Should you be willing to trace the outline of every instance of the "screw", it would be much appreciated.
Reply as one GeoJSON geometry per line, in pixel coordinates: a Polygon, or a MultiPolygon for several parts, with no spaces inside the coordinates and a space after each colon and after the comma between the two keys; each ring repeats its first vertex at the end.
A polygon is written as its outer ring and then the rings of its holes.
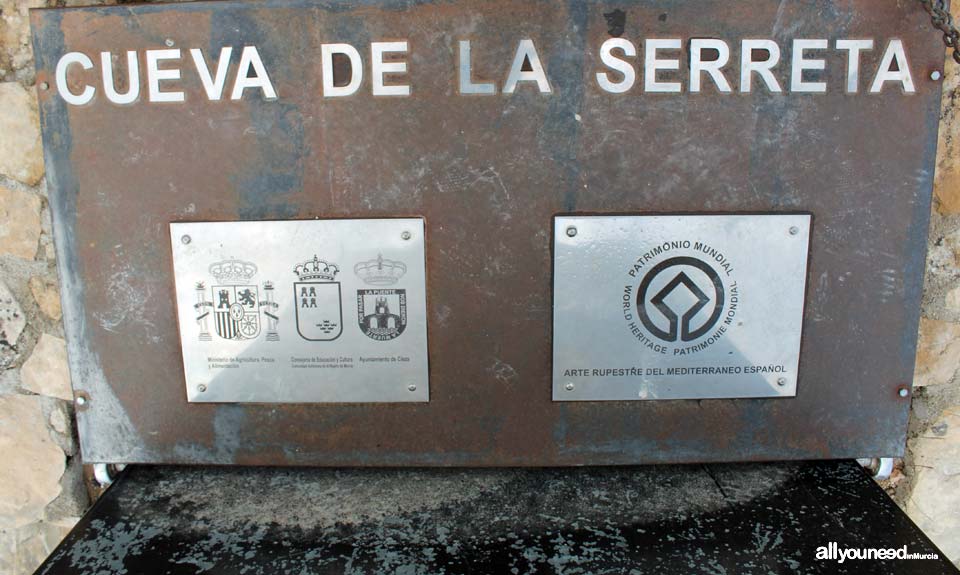
{"type": "Polygon", "coordinates": [[[565,385],[565,389],[568,391],[573,391],[575,387],[573,383],[568,383],[565,385]]]}
{"type": "Polygon", "coordinates": [[[41,82],[40,84],[40,88],[45,91],[49,89],[49,83],[45,82],[41,82]]]}
{"type": "Polygon", "coordinates": [[[904,398],[908,397],[909,393],[909,389],[905,387],[901,387],[898,392],[899,397],[904,398]]]}
{"type": "Polygon", "coordinates": [[[403,231],[401,234],[401,238],[404,240],[410,240],[412,237],[412,233],[409,231],[403,231]]]}
{"type": "Polygon", "coordinates": [[[207,386],[204,384],[199,384],[197,387],[198,392],[202,393],[206,391],[207,390],[207,386]]]}
{"type": "Polygon", "coordinates": [[[574,237],[577,235],[578,231],[576,227],[574,226],[568,226],[566,230],[566,235],[569,237],[574,237]]]}
{"type": "Polygon", "coordinates": [[[183,235],[181,238],[181,243],[185,245],[190,244],[192,240],[192,238],[188,235],[183,235]]]}
{"type": "Polygon", "coordinates": [[[82,396],[78,396],[76,399],[76,404],[79,406],[84,406],[87,402],[86,398],[82,396]]]}
{"type": "Polygon", "coordinates": [[[173,40],[168,38],[168,39],[165,40],[165,45],[168,47],[173,47],[175,44],[173,40]]]}
{"type": "Polygon", "coordinates": [[[787,385],[787,379],[784,377],[780,377],[777,381],[777,385],[782,387],[787,385]]]}
{"type": "Polygon", "coordinates": [[[796,226],[791,226],[789,229],[789,234],[792,235],[797,235],[800,231],[798,227],[796,226]]]}
{"type": "Polygon", "coordinates": [[[939,81],[942,77],[942,73],[938,70],[935,70],[931,72],[930,76],[931,80],[935,81],[939,81]]]}
{"type": "Polygon", "coordinates": [[[416,385],[412,384],[411,384],[407,386],[408,391],[412,392],[416,391],[417,387],[416,385]]]}

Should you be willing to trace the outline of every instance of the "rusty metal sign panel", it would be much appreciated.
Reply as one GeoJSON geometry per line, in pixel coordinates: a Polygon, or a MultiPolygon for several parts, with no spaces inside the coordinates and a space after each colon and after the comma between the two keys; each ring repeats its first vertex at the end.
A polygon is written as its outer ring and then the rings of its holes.
{"type": "Polygon", "coordinates": [[[658,216],[565,216],[554,219],[553,399],[560,401],[614,401],[782,397],[796,396],[810,225],[810,215],[666,215],[658,216]]]}
{"type": "MultiPolygon", "coordinates": [[[[618,4],[545,0],[320,2],[269,0],[35,10],[32,19],[49,193],[63,292],[64,314],[83,454],[87,461],[305,465],[572,465],[896,455],[904,449],[938,126],[943,45],[919,3],[870,0],[627,1],[618,4]],[[795,397],[553,402],[554,217],[683,214],[812,214],[795,397]],[[170,224],[422,217],[424,239],[429,391],[416,385],[426,401],[398,403],[203,403],[186,392],[181,338],[198,337],[193,305],[212,301],[210,265],[176,281],[174,254],[183,249],[170,224]]],[[[258,345],[268,346],[269,311],[281,287],[291,291],[290,258],[253,258],[227,250],[213,255],[257,264],[256,292],[258,345]],[[264,281],[274,282],[274,300],[265,298],[264,281]]],[[[292,238],[289,257],[312,261],[315,248],[292,238]]],[[[276,325],[283,345],[293,322],[288,315],[276,325]]],[[[334,261],[346,276],[356,262],[334,261]]]]}
{"type": "Polygon", "coordinates": [[[187,397],[192,402],[329,403],[378,403],[424,401],[429,399],[423,219],[398,218],[249,222],[175,223],[170,226],[178,315],[187,397]]]}

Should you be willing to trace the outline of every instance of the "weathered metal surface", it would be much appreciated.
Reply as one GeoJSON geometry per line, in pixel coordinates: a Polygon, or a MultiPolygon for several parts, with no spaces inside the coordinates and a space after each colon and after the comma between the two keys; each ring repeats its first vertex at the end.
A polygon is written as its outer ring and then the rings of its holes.
{"type": "Polygon", "coordinates": [[[811,216],[802,214],[754,215],[566,216],[555,218],[554,234],[553,399],[560,401],[623,401],[779,397],[796,396],[811,216]]]}
{"type": "Polygon", "coordinates": [[[692,466],[650,466],[639,468],[464,470],[357,470],[129,467],[38,570],[37,575],[164,574],[168,573],[327,574],[411,573],[420,574],[549,574],[560,573],[705,574],[811,574],[956,575],[960,573],[854,461],[692,466]],[[817,559],[818,548],[835,543],[839,549],[902,549],[940,559],[836,560],[817,559]]]}
{"type": "Polygon", "coordinates": [[[612,4],[546,1],[420,2],[387,0],[381,3],[276,1],[257,3],[207,3],[36,11],[32,13],[38,84],[43,130],[71,366],[77,395],[89,399],[78,411],[82,449],[87,461],[191,462],[320,465],[549,465],[680,461],[753,460],[893,455],[902,452],[909,399],[897,395],[912,379],[941,87],[928,74],[944,64],[941,40],[915,3],[888,1],[647,1],[612,4]],[[566,213],[671,213],[686,212],[808,212],[814,215],[797,398],[560,404],[551,401],[551,228],[554,215],[566,213]],[[191,405],[183,391],[168,231],[169,222],[422,215],[426,221],[430,392],[428,405],[191,405]],[[889,38],[900,38],[908,48],[917,93],[845,94],[845,57],[826,52],[829,93],[675,94],[607,94],[596,88],[597,48],[611,33],[638,40],[646,37],[799,38],[876,38],[878,49],[863,54],[863,70],[874,69],[889,38]],[[280,98],[207,101],[197,75],[186,67],[180,84],[191,96],[183,103],[111,105],[101,98],[86,106],[67,106],[54,90],[56,61],[66,52],[164,48],[167,44],[216,54],[222,46],[258,45],[280,98]],[[321,42],[350,42],[365,50],[369,40],[408,38],[410,98],[373,97],[367,85],[351,98],[321,98],[318,56],[321,42]],[[475,78],[504,78],[519,38],[534,37],[553,91],[545,96],[526,84],[512,94],[467,97],[456,93],[456,41],[472,38],[475,78]]]}
{"type": "Polygon", "coordinates": [[[192,402],[326,403],[358,403],[423,402],[429,400],[423,220],[407,218],[384,219],[179,223],[170,226],[180,335],[188,400],[192,402]]]}

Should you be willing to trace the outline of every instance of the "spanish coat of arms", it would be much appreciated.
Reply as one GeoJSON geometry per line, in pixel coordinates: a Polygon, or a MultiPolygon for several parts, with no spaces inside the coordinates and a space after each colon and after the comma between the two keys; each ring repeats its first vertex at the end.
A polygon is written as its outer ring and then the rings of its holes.
{"type": "Polygon", "coordinates": [[[273,300],[274,285],[270,282],[265,282],[262,287],[265,300],[260,300],[260,288],[252,281],[257,272],[257,266],[252,263],[234,259],[213,263],[208,270],[217,283],[209,287],[211,299],[207,300],[208,293],[204,283],[199,281],[196,285],[197,302],[194,306],[198,313],[197,321],[200,328],[199,341],[211,341],[210,326],[211,322],[216,333],[221,339],[237,341],[254,339],[261,333],[261,314],[265,315],[268,321],[266,338],[269,342],[279,340],[277,329],[278,318],[277,311],[278,306],[273,300]]]}

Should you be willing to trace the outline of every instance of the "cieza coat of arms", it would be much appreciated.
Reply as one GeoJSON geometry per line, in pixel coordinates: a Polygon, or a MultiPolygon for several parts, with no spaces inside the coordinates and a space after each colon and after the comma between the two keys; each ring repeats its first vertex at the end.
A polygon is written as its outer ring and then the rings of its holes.
{"type": "Polygon", "coordinates": [[[267,319],[267,331],[265,339],[269,341],[279,341],[277,329],[278,319],[278,306],[273,299],[274,285],[270,282],[264,282],[262,287],[264,299],[260,301],[260,292],[253,279],[257,272],[257,266],[252,263],[234,259],[213,263],[209,268],[209,272],[215,279],[217,283],[209,288],[212,300],[207,300],[207,290],[203,282],[196,283],[196,292],[197,302],[194,306],[198,313],[197,321],[200,329],[199,341],[211,341],[210,326],[212,322],[216,334],[223,339],[236,341],[255,339],[261,332],[261,312],[267,319]]]}
{"type": "Polygon", "coordinates": [[[341,335],[343,329],[340,281],[334,281],[340,267],[320,259],[315,255],[313,259],[297,265],[294,270],[300,281],[294,283],[294,289],[297,330],[304,339],[312,341],[333,341],[341,335]]]}
{"type": "MultiPolygon", "coordinates": [[[[384,289],[365,289],[357,291],[358,320],[361,331],[370,338],[379,341],[391,340],[400,336],[407,326],[407,302],[405,289],[384,289]]],[[[403,262],[384,259],[381,254],[374,260],[359,263],[354,266],[354,272],[364,283],[374,286],[390,286],[396,284],[408,270],[403,262]]]]}

